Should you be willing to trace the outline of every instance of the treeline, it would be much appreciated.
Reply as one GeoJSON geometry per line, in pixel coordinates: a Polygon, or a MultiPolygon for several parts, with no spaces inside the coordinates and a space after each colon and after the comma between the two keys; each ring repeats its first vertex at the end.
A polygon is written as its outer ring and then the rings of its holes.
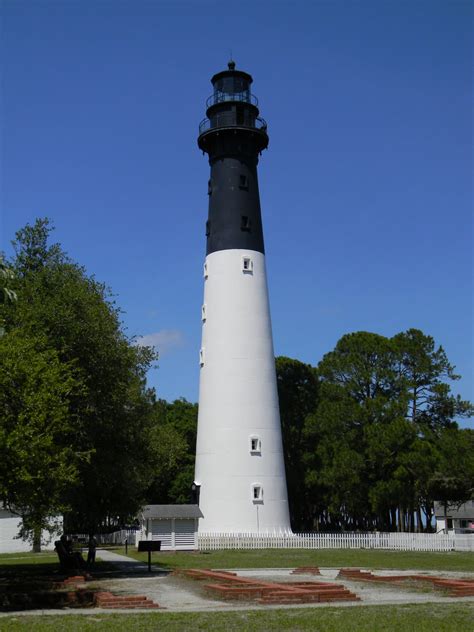
{"type": "Polygon", "coordinates": [[[456,419],[472,416],[472,405],[451,393],[449,382],[459,379],[441,347],[436,347],[433,338],[414,328],[390,338],[367,332],[359,332],[342,336],[333,351],[325,355],[317,368],[286,358],[277,358],[277,372],[292,526],[295,531],[316,530],[336,531],[342,530],[422,531],[431,529],[434,499],[448,506],[469,500],[474,494],[474,431],[459,428],[456,419]]]}
{"type": "MultiPolygon", "coordinates": [[[[390,339],[376,334],[360,332],[343,336],[333,351],[325,356],[317,368],[290,358],[276,357],[276,366],[287,480],[292,527],[295,532],[310,531],[374,530],[387,531],[432,531],[434,499],[450,506],[466,501],[474,496],[474,431],[459,427],[456,419],[469,417],[473,411],[471,404],[452,394],[448,382],[458,379],[442,348],[435,346],[434,339],[413,328],[390,339]]],[[[163,460],[168,454],[173,461],[162,460],[161,476],[155,479],[150,501],[172,503],[189,502],[189,490],[193,480],[198,406],[182,400],[169,403],[158,399],[155,405],[157,427],[163,439],[163,460]]]]}
{"type": "MultiPolygon", "coordinates": [[[[22,516],[24,537],[37,537],[41,528],[52,528],[51,516],[66,514],[68,530],[95,532],[131,523],[144,503],[188,503],[193,479],[198,406],[183,399],[170,403],[156,398],[155,391],[146,387],[145,374],[158,357],[152,348],[138,346],[125,334],[118,309],[109,290],[68,257],[59,244],[50,243],[52,227],[45,218],[18,231],[13,243],[15,255],[0,267],[0,502],[22,516]]],[[[474,431],[459,428],[455,420],[472,415],[472,405],[451,394],[450,383],[458,378],[441,347],[421,331],[413,329],[389,338],[363,331],[343,336],[333,351],[324,356],[317,368],[289,358],[276,358],[276,364],[291,516],[293,530],[420,530],[431,521],[434,499],[449,503],[462,502],[474,494],[474,431]]]]}

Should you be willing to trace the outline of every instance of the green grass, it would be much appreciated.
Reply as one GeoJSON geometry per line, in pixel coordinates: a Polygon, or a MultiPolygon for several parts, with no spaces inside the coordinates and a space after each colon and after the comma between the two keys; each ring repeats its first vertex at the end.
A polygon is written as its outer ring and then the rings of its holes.
{"type": "MultiPolygon", "coordinates": [[[[313,550],[264,549],[249,551],[218,551],[206,553],[197,552],[152,553],[152,563],[171,569],[178,568],[291,568],[301,566],[339,567],[344,566],[378,569],[405,569],[474,572],[474,553],[460,552],[437,553],[427,552],[407,552],[355,549],[335,550],[327,549],[313,550]]],[[[134,547],[128,547],[128,555],[143,562],[147,562],[147,553],[138,553],[134,547]]],[[[124,548],[116,548],[115,552],[125,554],[124,548]]]]}
{"type": "MultiPolygon", "coordinates": [[[[10,615],[0,617],[0,632],[15,630],[67,632],[97,630],[124,631],[164,629],[168,632],[194,630],[259,632],[276,630],[337,632],[345,630],[375,632],[423,632],[442,631],[470,632],[474,631],[474,601],[458,603],[439,603],[384,606],[357,606],[252,610],[228,612],[204,612],[182,613],[156,612],[143,614],[98,614],[93,611],[82,615],[73,614],[37,616],[33,615],[10,615]]],[[[220,551],[208,553],[157,553],[152,556],[153,562],[168,568],[204,567],[223,568],[283,568],[314,565],[323,567],[356,566],[378,569],[402,569],[474,571],[474,553],[445,553],[403,552],[364,550],[267,550],[250,551],[220,551]]],[[[0,578],[7,581],[15,576],[16,581],[31,579],[58,569],[57,557],[48,552],[40,554],[12,554],[0,555],[0,578]]],[[[147,554],[138,554],[131,546],[128,555],[146,562],[147,554]]],[[[115,548],[116,553],[124,553],[124,548],[115,548]]]]}
{"type": "MultiPolygon", "coordinates": [[[[249,551],[218,551],[206,553],[192,552],[152,553],[152,562],[169,569],[182,568],[289,568],[301,566],[339,567],[343,566],[364,567],[376,569],[409,569],[469,572],[474,572],[474,553],[464,552],[435,553],[429,552],[406,552],[358,549],[326,549],[312,550],[264,549],[249,551]]],[[[45,571],[59,568],[56,554],[49,552],[38,553],[22,553],[0,554],[0,576],[4,566],[38,567],[42,566],[45,571]]],[[[128,556],[147,563],[147,553],[138,553],[134,547],[128,547],[128,556]]],[[[125,547],[115,547],[111,550],[125,555],[125,547]]],[[[108,567],[106,563],[98,563],[96,570],[101,566],[108,567]]]]}
{"type": "Polygon", "coordinates": [[[11,565],[50,564],[59,562],[56,554],[49,551],[48,552],[36,553],[29,552],[27,553],[22,553],[0,554],[0,573],[1,571],[1,567],[5,565],[11,565]]]}
{"type": "Polygon", "coordinates": [[[474,604],[465,602],[454,604],[435,604],[326,608],[271,609],[263,611],[254,611],[173,613],[159,612],[147,614],[119,614],[101,615],[97,614],[50,616],[21,616],[0,618],[0,631],[5,632],[26,630],[33,632],[68,632],[101,630],[118,632],[164,630],[171,632],[195,630],[238,632],[252,632],[288,630],[292,632],[306,631],[323,632],[389,632],[449,632],[473,632],[474,604]]]}
{"type": "MultiPolygon", "coordinates": [[[[40,553],[22,553],[0,554],[0,589],[4,581],[7,585],[13,582],[19,585],[30,580],[42,580],[49,581],[54,576],[63,574],[60,568],[57,554],[49,551],[40,553]]],[[[108,562],[98,561],[94,566],[94,574],[100,574],[115,569],[114,565],[108,562]]]]}

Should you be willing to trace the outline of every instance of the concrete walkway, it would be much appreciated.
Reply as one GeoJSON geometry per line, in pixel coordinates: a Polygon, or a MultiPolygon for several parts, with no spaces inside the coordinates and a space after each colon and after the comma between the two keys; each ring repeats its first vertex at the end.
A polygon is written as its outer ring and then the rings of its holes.
{"type": "MultiPolygon", "coordinates": [[[[139,573],[141,574],[148,573],[148,564],[146,563],[140,562],[133,558],[104,549],[97,549],[96,555],[100,560],[113,563],[117,568],[117,569],[126,573],[139,573]]],[[[151,567],[152,572],[159,573],[165,572],[165,569],[159,566],[152,564],[151,567]]]]}

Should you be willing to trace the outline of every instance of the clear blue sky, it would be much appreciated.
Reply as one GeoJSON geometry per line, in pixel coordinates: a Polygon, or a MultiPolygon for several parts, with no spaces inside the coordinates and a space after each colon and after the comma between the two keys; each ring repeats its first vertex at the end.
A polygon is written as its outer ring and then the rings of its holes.
{"type": "Polygon", "coordinates": [[[112,288],[122,309],[128,333],[157,341],[162,357],[149,379],[160,397],[197,399],[207,193],[208,165],[196,146],[198,123],[204,116],[211,75],[225,67],[231,48],[238,67],[254,75],[254,90],[269,126],[270,146],[261,159],[259,172],[276,355],[287,355],[315,365],[345,332],[367,330],[390,336],[414,326],[434,336],[463,377],[455,390],[473,399],[472,213],[472,9],[468,0],[280,2],[131,2],[2,0],[2,147],[1,248],[11,254],[9,243],[16,229],[40,216],[50,216],[56,226],[56,237],[72,257],[112,288]]]}

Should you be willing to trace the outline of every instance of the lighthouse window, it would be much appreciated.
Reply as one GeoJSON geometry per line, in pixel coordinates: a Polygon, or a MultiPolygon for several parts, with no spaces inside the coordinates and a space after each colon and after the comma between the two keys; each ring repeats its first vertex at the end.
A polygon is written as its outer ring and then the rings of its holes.
{"type": "Polygon", "coordinates": [[[207,220],[206,223],[206,236],[209,236],[210,234],[211,223],[210,220],[207,220]]]}
{"type": "Polygon", "coordinates": [[[241,174],[239,178],[239,188],[242,189],[248,190],[248,179],[246,175],[241,174]]]}
{"type": "Polygon", "coordinates": [[[243,257],[242,260],[242,269],[244,272],[251,273],[253,270],[253,263],[251,258],[249,257],[243,257]]]}
{"type": "Polygon", "coordinates": [[[206,319],[206,304],[203,304],[202,307],[202,321],[205,321],[206,319]]]}
{"type": "Polygon", "coordinates": [[[253,454],[260,454],[261,452],[261,441],[259,437],[257,436],[253,436],[251,437],[250,438],[250,452],[253,454]]]}
{"type": "Polygon", "coordinates": [[[206,280],[208,277],[208,265],[207,260],[204,264],[203,269],[203,275],[206,280]]]}
{"type": "Polygon", "coordinates": [[[242,215],[244,216],[241,216],[241,230],[249,232],[251,223],[249,218],[250,217],[242,215]]]}
{"type": "Polygon", "coordinates": [[[203,365],[204,367],[205,350],[203,346],[200,350],[199,355],[199,360],[201,368],[203,365]]]}
{"type": "Polygon", "coordinates": [[[259,484],[253,484],[252,489],[252,500],[255,502],[259,502],[263,501],[263,489],[261,485],[259,484]]]}

